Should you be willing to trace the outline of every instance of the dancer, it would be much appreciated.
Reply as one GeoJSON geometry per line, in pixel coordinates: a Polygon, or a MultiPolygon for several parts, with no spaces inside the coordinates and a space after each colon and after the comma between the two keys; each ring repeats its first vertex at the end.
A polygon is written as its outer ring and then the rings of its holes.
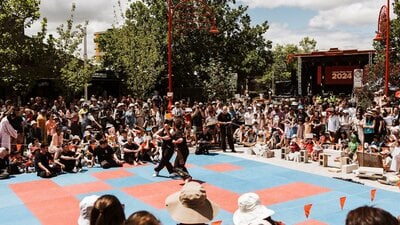
{"type": "Polygon", "coordinates": [[[182,122],[178,120],[174,124],[174,128],[175,132],[173,136],[172,137],[173,141],[172,142],[176,147],[176,154],[177,152],[176,158],[174,164],[174,169],[177,174],[186,182],[190,181],[191,177],[188,172],[187,168],[185,166],[189,154],[189,150],[187,144],[186,138],[185,138],[182,126],[182,122]]]}
{"type": "Polygon", "coordinates": [[[175,175],[174,172],[172,164],[170,162],[171,157],[173,156],[174,150],[174,146],[172,142],[172,136],[170,132],[171,128],[169,123],[173,121],[166,121],[164,124],[163,128],[157,131],[154,135],[155,138],[162,141],[161,150],[162,148],[162,156],[159,164],[154,168],[154,172],[153,176],[158,176],[160,171],[165,167],[166,167],[168,171],[171,176],[175,175]]]}

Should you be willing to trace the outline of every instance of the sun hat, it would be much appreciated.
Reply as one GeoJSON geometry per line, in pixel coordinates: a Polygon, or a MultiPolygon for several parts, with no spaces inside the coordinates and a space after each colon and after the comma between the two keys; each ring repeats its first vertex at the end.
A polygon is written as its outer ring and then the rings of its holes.
{"type": "Polygon", "coordinates": [[[262,205],[260,199],[259,195],[255,193],[250,192],[241,195],[238,199],[238,208],[233,215],[233,219],[234,225],[240,225],[259,224],[258,222],[263,220],[275,214],[275,212],[262,205]]]}
{"type": "Polygon", "coordinates": [[[80,209],[80,214],[78,220],[78,225],[89,225],[90,223],[90,218],[91,212],[96,201],[100,196],[94,195],[89,195],[91,196],[87,196],[82,199],[79,205],[80,209]]]}
{"type": "Polygon", "coordinates": [[[191,181],[185,184],[180,191],[170,195],[166,199],[165,203],[168,211],[172,219],[180,223],[189,224],[209,223],[218,213],[219,209],[218,205],[207,199],[206,191],[203,186],[196,182],[191,181]]]}

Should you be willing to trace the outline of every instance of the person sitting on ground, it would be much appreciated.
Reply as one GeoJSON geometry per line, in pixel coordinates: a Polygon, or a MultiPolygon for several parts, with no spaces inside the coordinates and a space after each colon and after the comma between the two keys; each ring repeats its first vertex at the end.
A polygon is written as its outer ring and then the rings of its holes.
{"type": "Polygon", "coordinates": [[[122,145],[122,150],[124,154],[124,161],[135,166],[138,165],[142,165],[143,163],[141,159],[141,155],[142,149],[141,145],[140,145],[133,141],[133,137],[129,136],[131,137],[128,137],[127,142],[123,147],[122,145]]]}
{"type": "Polygon", "coordinates": [[[147,211],[143,210],[139,211],[137,211],[133,213],[129,216],[125,222],[125,225],[161,225],[161,222],[151,213],[147,211]]]}
{"type": "Polygon", "coordinates": [[[350,142],[348,144],[348,149],[347,153],[349,158],[354,162],[355,162],[357,158],[357,154],[356,153],[358,149],[360,144],[356,135],[355,134],[351,134],[350,138],[350,142]]]}
{"type": "Polygon", "coordinates": [[[235,130],[233,134],[234,142],[238,144],[242,144],[243,142],[245,131],[245,127],[242,125],[240,126],[235,130]]]}
{"type": "Polygon", "coordinates": [[[289,152],[286,156],[286,160],[295,161],[297,160],[300,155],[300,147],[298,143],[297,142],[297,137],[293,136],[288,147],[289,148],[289,152]]]}
{"type": "Polygon", "coordinates": [[[234,225],[247,225],[252,224],[275,225],[283,225],[283,223],[279,221],[275,221],[272,217],[275,213],[274,211],[261,204],[261,201],[259,195],[255,193],[250,192],[241,195],[238,199],[238,208],[233,215],[233,219],[234,225]]]}
{"type": "Polygon", "coordinates": [[[125,216],[124,207],[116,196],[107,194],[98,198],[95,202],[92,210],[90,216],[90,225],[123,225],[125,222],[125,216]]]}
{"type": "Polygon", "coordinates": [[[123,163],[123,161],[119,160],[116,155],[114,149],[109,145],[108,144],[107,140],[103,139],[99,141],[99,145],[94,149],[93,156],[97,158],[97,162],[101,165],[102,168],[107,169],[113,167],[121,167],[123,163]]]}
{"type": "Polygon", "coordinates": [[[83,154],[77,153],[73,150],[72,145],[68,145],[67,143],[63,143],[62,146],[63,151],[61,153],[59,160],[58,160],[61,166],[62,170],[71,173],[75,173],[82,170],[81,159],[83,154]]]}
{"type": "Polygon", "coordinates": [[[246,132],[245,133],[244,137],[243,142],[244,147],[251,147],[255,145],[257,140],[257,134],[253,128],[254,127],[248,127],[246,132]]]}
{"type": "Polygon", "coordinates": [[[388,147],[384,146],[386,147],[382,147],[382,151],[380,153],[382,157],[382,162],[384,171],[387,172],[390,170],[390,167],[392,159],[390,155],[390,151],[388,147]]]}
{"type": "Polygon", "coordinates": [[[382,209],[374,207],[368,206],[363,206],[352,210],[347,214],[346,221],[345,225],[399,225],[400,223],[398,219],[388,212],[382,209]]]}
{"type": "Polygon", "coordinates": [[[35,167],[37,172],[37,176],[39,176],[43,178],[50,178],[56,176],[57,176],[58,169],[55,167],[50,167],[50,161],[53,161],[53,157],[51,155],[48,151],[48,145],[44,143],[43,142],[40,146],[40,150],[35,152],[35,167]]]}
{"type": "Polygon", "coordinates": [[[194,224],[199,225],[203,225],[208,223],[214,219],[218,213],[220,207],[207,198],[206,190],[202,185],[194,181],[190,181],[183,186],[181,190],[168,196],[165,201],[166,207],[169,214],[173,220],[177,221],[179,225],[194,224]]]}
{"type": "Polygon", "coordinates": [[[207,126],[203,126],[202,128],[202,132],[198,135],[198,139],[197,143],[198,145],[196,149],[195,154],[209,154],[209,151],[211,148],[212,135],[210,134],[207,126]]]}

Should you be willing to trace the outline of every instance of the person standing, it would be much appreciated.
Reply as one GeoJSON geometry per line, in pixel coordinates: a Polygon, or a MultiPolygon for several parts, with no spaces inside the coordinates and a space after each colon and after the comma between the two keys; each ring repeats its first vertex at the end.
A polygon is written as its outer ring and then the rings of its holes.
{"type": "Polygon", "coordinates": [[[10,115],[6,115],[0,122],[0,147],[4,147],[10,150],[11,150],[11,140],[12,138],[16,139],[17,137],[17,130],[15,129],[14,128],[10,122],[12,120],[12,116],[10,115]]]}
{"type": "Polygon", "coordinates": [[[234,148],[233,135],[231,127],[232,116],[228,113],[228,109],[227,106],[224,106],[221,113],[217,117],[219,125],[220,125],[221,143],[221,147],[224,152],[226,152],[226,141],[228,141],[229,146],[231,150],[231,152],[236,152],[234,148]]]}
{"type": "Polygon", "coordinates": [[[189,148],[188,148],[186,139],[184,135],[183,129],[183,125],[181,122],[177,122],[174,127],[175,131],[175,132],[172,138],[173,139],[172,143],[176,146],[176,154],[177,152],[176,158],[174,164],[174,168],[177,174],[182,177],[182,179],[186,182],[190,180],[191,178],[186,167],[185,166],[189,153],[189,148]]]}
{"type": "Polygon", "coordinates": [[[159,164],[154,168],[154,172],[153,176],[158,176],[160,171],[165,167],[166,167],[169,173],[169,174],[173,174],[174,172],[172,164],[171,165],[170,160],[174,153],[174,146],[172,142],[172,136],[170,132],[171,127],[170,127],[169,123],[166,122],[163,128],[157,131],[154,135],[155,138],[161,140],[162,142],[161,146],[162,152],[162,156],[159,164]]]}

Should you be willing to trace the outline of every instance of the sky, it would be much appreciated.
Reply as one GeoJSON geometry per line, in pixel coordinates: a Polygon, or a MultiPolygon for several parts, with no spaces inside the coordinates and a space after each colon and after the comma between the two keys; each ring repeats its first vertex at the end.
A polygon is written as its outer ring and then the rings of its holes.
{"type": "MultiPolygon", "coordinates": [[[[273,45],[298,44],[301,39],[305,37],[309,37],[317,41],[317,50],[327,50],[331,48],[367,50],[372,49],[372,40],[375,36],[379,12],[382,5],[386,4],[387,0],[237,0],[237,4],[245,5],[249,7],[247,13],[250,15],[253,26],[268,20],[269,28],[265,34],[265,38],[272,41],[273,45]]],[[[120,16],[125,10],[130,0],[121,0],[121,6],[118,6],[118,0],[41,0],[40,11],[42,17],[47,17],[48,21],[48,33],[55,34],[56,27],[66,22],[69,17],[72,3],[76,3],[76,11],[74,15],[74,22],[84,24],[84,21],[89,21],[88,30],[88,53],[89,57],[94,55],[94,45],[93,38],[94,32],[101,31],[111,28],[113,24],[117,25],[123,22],[120,16]]],[[[38,20],[26,33],[29,35],[37,32],[40,28],[40,23],[38,20]]],[[[392,12],[391,18],[395,17],[392,12]]]]}

